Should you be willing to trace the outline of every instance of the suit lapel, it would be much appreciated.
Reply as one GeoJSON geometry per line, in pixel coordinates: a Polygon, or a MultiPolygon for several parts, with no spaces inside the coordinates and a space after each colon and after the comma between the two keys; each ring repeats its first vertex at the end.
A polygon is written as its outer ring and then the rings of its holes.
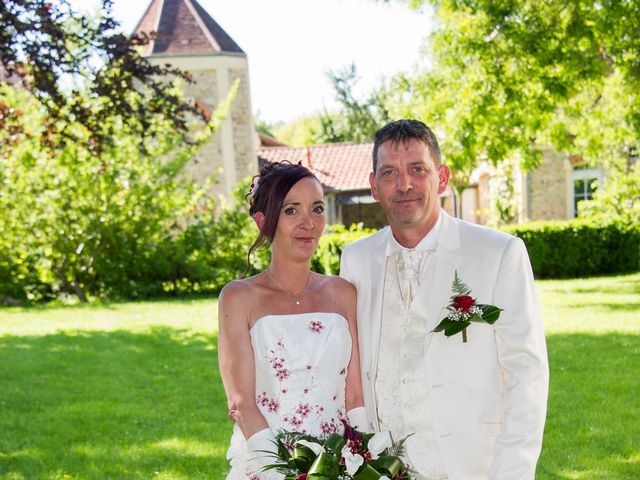
{"type": "Polygon", "coordinates": [[[371,344],[371,364],[372,372],[376,372],[379,353],[381,325],[383,299],[384,293],[384,284],[386,263],[385,248],[386,243],[391,230],[387,228],[387,234],[381,236],[380,240],[374,247],[371,257],[371,303],[370,322],[371,328],[370,334],[371,344]]]}
{"type": "Polygon", "coordinates": [[[442,223],[438,238],[434,261],[429,273],[427,285],[429,289],[427,307],[427,331],[432,331],[438,324],[449,301],[455,271],[460,265],[461,257],[458,251],[460,242],[457,222],[442,210],[442,223]]]}

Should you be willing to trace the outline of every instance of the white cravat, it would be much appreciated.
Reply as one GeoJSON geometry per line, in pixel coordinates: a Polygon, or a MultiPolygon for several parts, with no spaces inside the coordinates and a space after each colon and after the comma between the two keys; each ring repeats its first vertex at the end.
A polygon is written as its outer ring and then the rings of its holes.
{"type": "Polygon", "coordinates": [[[423,252],[404,248],[396,255],[396,264],[402,297],[405,308],[409,309],[413,299],[417,293],[420,285],[419,281],[423,252]]]}

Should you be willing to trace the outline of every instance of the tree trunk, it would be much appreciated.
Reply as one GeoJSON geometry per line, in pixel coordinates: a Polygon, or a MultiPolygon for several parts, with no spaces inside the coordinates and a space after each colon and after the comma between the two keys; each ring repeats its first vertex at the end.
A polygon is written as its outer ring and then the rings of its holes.
{"type": "Polygon", "coordinates": [[[81,302],[86,303],[88,302],[88,298],[82,288],[74,281],[69,281],[64,267],[62,267],[56,271],[56,277],[61,281],[63,291],[74,294],[78,297],[81,302]]]}

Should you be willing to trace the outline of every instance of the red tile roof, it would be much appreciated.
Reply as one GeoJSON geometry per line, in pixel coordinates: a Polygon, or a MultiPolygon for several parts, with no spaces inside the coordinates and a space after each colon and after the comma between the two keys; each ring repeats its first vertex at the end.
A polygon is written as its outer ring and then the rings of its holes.
{"type": "Polygon", "coordinates": [[[213,19],[196,0],[152,0],[143,16],[133,32],[139,33],[144,32],[148,33],[157,32],[156,39],[145,47],[144,55],[165,55],[207,53],[232,53],[244,55],[243,51],[227,33],[213,19]]]}
{"type": "Polygon", "coordinates": [[[373,143],[338,143],[298,148],[284,146],[262,147],[258,149],[258,156],[270,162],[288,160],[294,163],[300,162],[312,170],[327,190],[334,191],[353,191],[370,189],[369,174],[372,170],[372,157],[373,143]]]}

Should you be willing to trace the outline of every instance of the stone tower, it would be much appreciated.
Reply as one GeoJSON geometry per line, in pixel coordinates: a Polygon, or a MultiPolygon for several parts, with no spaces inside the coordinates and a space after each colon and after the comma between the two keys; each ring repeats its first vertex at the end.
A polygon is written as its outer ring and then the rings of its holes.
{"type": "Polygon", "coordinates": [[[211,142],[203,147],[194,160],[190,170],[196,180],[202,181],[213,175],[219,174],[212,192],[227,197],[236,183],[257,171],[257,159],[255,149],[256,136],[253,124],[250,93],[247,55],[196,0],[152,0],[135,29],[135,33],[146,32],[156,32],[156,38],[145,47],[144,55],[154,62],[169,64],[190,73],[195,83],[185,85],[184,96],[194,101],[206,112],[211,112],[228,94],[236,79],[240,80],[239,90],[229,113],[215,134],[211,142]]]}

